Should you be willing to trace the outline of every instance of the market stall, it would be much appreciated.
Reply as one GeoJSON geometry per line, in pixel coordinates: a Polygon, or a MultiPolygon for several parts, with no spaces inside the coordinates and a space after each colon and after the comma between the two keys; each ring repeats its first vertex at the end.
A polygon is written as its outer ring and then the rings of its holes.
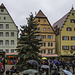
{"type": "Polygon", "coordinates": [[[6,53],[7,63],[8,64],[14,64],[18,62],[18,56],[17,58],[18,53],[6,53]]]}

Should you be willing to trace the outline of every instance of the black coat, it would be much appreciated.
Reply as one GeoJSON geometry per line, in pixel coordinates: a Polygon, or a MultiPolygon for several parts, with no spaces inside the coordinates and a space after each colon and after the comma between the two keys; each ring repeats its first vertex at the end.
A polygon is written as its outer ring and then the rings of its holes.
{"type": "Polygon", "coordinates": [[[60,73],[56,70],[51,74],[54,75],[60,75],[60,73]]]}

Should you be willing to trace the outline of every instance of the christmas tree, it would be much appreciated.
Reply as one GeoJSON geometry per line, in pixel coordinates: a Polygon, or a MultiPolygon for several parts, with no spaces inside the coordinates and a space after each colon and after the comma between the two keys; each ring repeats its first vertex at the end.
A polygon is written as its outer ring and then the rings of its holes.
{"type": "Polygon", "coordinates": [[[40,36],[39,33],[41,32],[37,31],[36,30],[37,26],[39,25],[37,21],[35,21],[35,17],[34,19],[32,12],[29,17],[28,19],[27,17],[27,25],[21,26],[20,32],[21,30],[19,41],[18,42],[17,51],[19,54],[18,53],[19,60],[17,64],[16,65],[16,66],[19,71],[24,71],[22,70],[33,68],[37,68],[35,67],[34,67],[28,63],[30,59],[31,60],[36,60],[39,64],[41,62],[41,58],[40,60],[41,56],[39,55],[40,51],[41,50],[39,50],[41,46],[41,42],[42,40],[41,39],[37,39],[36,36],[40,36]]]}

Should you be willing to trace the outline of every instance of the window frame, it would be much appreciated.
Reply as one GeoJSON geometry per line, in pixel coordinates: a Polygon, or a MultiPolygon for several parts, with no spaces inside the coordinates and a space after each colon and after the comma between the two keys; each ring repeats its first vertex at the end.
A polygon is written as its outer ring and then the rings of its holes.
{"type": "Polygon", "coordinates": [[[71,36],[71,40],[74,41],[75,41],[75,36],[71,36]]]}
{"type": "Polygon", "coordinates": [[[11,49],[11,53],[14,53],[16,51],[13,49],[11,49]]]}
{"type": "Polygon", "coordinates": [[[3,37],[3,32],[0,32],[0,37],[3,37]]]}
{"type": "Polygon", "coordinates": [[[41,51],[42,54],[46,54],[46,49],[42,50],[41,51]]]}
{"type": "Polygon", "coordinates": [[[53,39],[53,35],[48,35],[48,39],[53,39]]]}
{"type": "Polygon", "coordinates": [[[12,37],[15,37],[14,36],[14,32],[13,32],[11,32],[11,37],[12,37]],[[13,33],[13,36],[12,35],[12,33],[13,33]]]}
{"type": "Polygon", "coordinates": [[[0,45],[3,45],[3,40],[0,40],[0,45]]]}
{"type": "Polygon", "coordinates": [[[69,40],[69,36],[62,36],[62,40],[69,40]],[[63,39],[66,37],[67,37],[67,39],[63,39]]]}
{"type": "Polygon", "coordinates": [[[67,27],[67,31],[72,31],[72,28],[71,27],[67,27]]]}
{"type": "Polygon", "coordinates": [[[48,49],[48,54],[53,54],[53,49],[48,49]]]}
{"type": "Polygon", "coordinates": [[[4,52],[9,53],[9,49],[5,49],[8,50],[4,52]]]}
{"type": "Polygon", "coordinates": [[[4,12],[4,9],[1,9],[1,12],[4,12]]]}
{"type": "Polygon", "coordinates": [[[6,32],[6,35],[4,36],[9,37],[9,32],[6,32]]]}
{"type": "Polygon", "coordinates": [[[45,28],[44,26],[43,31],[46,31],[46,27],[45,28]]]}
{"type": "Polygon", "coordinates": [[[0,24],[0,29],[3,29],[3,24],[0,24]]]}
{"type": "Polygon", "coordinates": [[[41,39],[46,39],[46,35],[41,35],[41,39]]]}
{"type": "Polygon", "coordinates": [[[75,23],[75,20],[73,19],[71,19],[71,23],[75,23]]]}
{"type": "Polygon", "coordinates": [[[6,40],[5,43],[5,45],[9,45],[9,40],[6,40]]]}
{"type": "Polygon", "coordinates": [[[46,20],[43,21],[46,22],[46,20]]]}
{"type": "Polygon", "coordinates": [[[44,47],[46,47],[46,42],[42,42],[41,46],[44,47]]]}
{"type": "Polygon", "coordinates": [[[9,29],[9,24],[6,24],[6,29],[9,29]]]}
{"type": "Polygon", "coordinates": [[[72,45],[71,47],[71,51],[72,50],[75,50],[75,45],[72,45]],[[74,49],[73,48],[74,46],[74,49]]]}
{"type": "Polygon", "coordinates": [[[14,45],[14,40],[11,40],[11,45],[14,45]]]}
{"type": "Polygon", "coordinates": [[[50,28],[48,28],[48,31],[50,31],[50,28]]]}
{"type": "Polygon", "coordinates": [[[6,20],[6,17],[4,17],[4,20],[6,20]]]}
{"type": "Polygon", "coordinates": [[[48,47],[53,47],[53,42],[48,42],[48,47]]]}
{"type": "Polygon", "coordinates": [[[62,45],[62,50],[69,50],[69,46],[65,46],[67,45],[63,46],[62,45]],[[65,47],[65,48],[64,49],[64,47],[65,47]]]}

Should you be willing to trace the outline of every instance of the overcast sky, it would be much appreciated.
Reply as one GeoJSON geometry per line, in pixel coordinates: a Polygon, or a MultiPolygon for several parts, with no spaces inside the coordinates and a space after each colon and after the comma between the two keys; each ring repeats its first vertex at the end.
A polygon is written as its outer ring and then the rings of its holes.
{"type": "Polygon", "coordinates": [[[39,10],[42,10],[44,14],[45,14],[49,21],[50,21],[51,25],[53,25],[53,23],[54,23],[66,14],[71,10],[73,4],[74,9],[75,7],[75,0],[0,0],[0,6],[2,2],[3,3],[7,9],[12,18],[16,24],[19,28],[20,30],[20,25],[25,25],[26,23],[26,17],[29,17],[30,12],[32,12],[35,16],[35,11],[37,14],[39,10]]]}

